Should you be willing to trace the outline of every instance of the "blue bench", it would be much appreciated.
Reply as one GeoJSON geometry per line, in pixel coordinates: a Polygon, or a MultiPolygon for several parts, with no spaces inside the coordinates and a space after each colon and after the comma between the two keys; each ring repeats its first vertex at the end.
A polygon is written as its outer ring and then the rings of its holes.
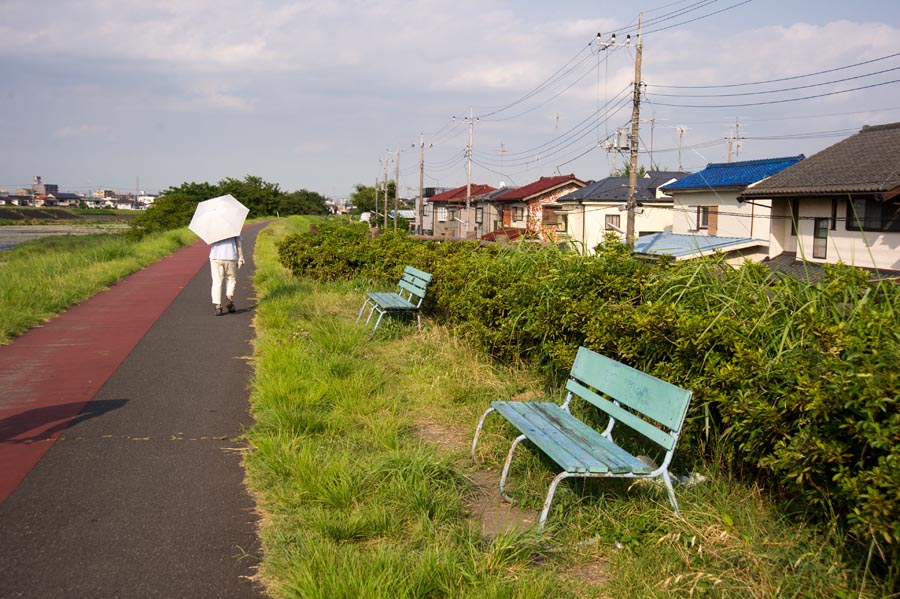
{"type": "Polygon", "coordinates": [[[356,320],[357,324],[368,307],[369,313],[364,325],[368,325],[373,315],[377,312],[378,317],[371,333],[373,336],[385,314],[416,314],[418,330],[421,330],[421,318],[419,310],[426,294],[426,289],[433,277],[428,273],[407,265],[398,284],[397,292],[369,292],[356,320]]]}
{"type": "Polygon", "coordinates": [[[692,393],[581,346],[578,351],[566,385],[567,394],[564,403],[511,401],[494,401],[479,419],[471,449],[472,460],[476,455],[476,448],[486,417],[493,412],[500,414],[521,433],[511,444],[499,482],[501,496],[508,501],[514,502],[504,491],[515,449],[526,438],[563,469],[553,480],[545,500],[538,527],[543,528],[557,487],[562,480],[571,477],[661,478],[665,485],[672,508],[678,513],[678,507],[668,469],[686,414],[692,393]],[[614,442],[612,432],[618,422],[666,450],[660,467],[634,456],[614,442]],[[585,400],[601,411],[608,419],[603,430],[599,431],[572,415],[569,408],[574,397],[585,400]]]}

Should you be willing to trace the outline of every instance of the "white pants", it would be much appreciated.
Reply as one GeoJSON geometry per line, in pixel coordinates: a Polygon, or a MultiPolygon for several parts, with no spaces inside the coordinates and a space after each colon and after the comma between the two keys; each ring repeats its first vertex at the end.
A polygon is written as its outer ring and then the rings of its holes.
{"type": "Polygon", "coordinates": [[[222,305],[222,285],[223,279],[226,283],[226,297],[233,297],[236,285],[237,260],[224,260],[210,259],[212,279],[211,299],[213,304],[222,305]]]}

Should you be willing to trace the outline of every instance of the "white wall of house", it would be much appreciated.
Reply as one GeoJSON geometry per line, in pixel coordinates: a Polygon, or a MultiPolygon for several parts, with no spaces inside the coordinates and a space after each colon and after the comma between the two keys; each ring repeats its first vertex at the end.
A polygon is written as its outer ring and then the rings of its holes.
{"type": "Polygon", "coordinates": [[[837,205],[837,220],[835,228],[831,230],[832,204],[831,198],[806,198],[800,200],[797,223],[797,235],[793,235],[792,220],[790,213],[790,200],[777,200],[773,207],[773,233],[770,243],[769,257],[774,257],[783,252],[796,252],[798,259],[819,263],[842,263],[857,267],[900,270],[900,233],[851,230],[847,230],[846,220],[847,212],[847,200],[839,199],[837,205]],[[816,218],[829,221],[828,227],[819,231],[825,235],[825,240],[816,245],[816,218]]]}
{"type": "MultiPolygon", "coordinates": [[[[624,241],[627,222],[627,212],[619,209],[624,205],[620,203],[568,203],[569,210],[560,214],[565,214],[566,230],[560,233],[573,240],[578,248],[589,255],[594,253],[594,248],[602,242],[607,233],[614,233],[624,241]],[[618,227],[619,231],[613,226],[607,226],[608,222],[618,227]]],[[[641,213],[635,215],[635,231],[637,235],[671,231],[673,227],[673,216],[672,203],[652,204],[644,202],[641,213]]]]}
{"type": "Polygon", "coordinates": [[[770,200],[757,200],[752,203],[739,203],[736,198],[739,191],[718,192],[706,191],[704,192],[676,193],[673,227],[673,232],[679,234],[712,235],[724,237],[742,237],[766,240],[771,234],[772,212],[770,200]],[[698,207],[708,207],[711,212],[709,227],[704,228],[698,227],[698,207]]]}

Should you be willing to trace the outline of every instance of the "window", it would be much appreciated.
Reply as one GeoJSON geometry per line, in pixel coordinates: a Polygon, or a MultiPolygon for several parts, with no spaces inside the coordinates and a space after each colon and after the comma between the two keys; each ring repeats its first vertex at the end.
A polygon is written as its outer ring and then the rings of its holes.
{"type": "Polygon", "coordinates": [[[846,230],[888,232],[900,232],[900,204],[893,202],[882,202],[870,197],[866,198],[854,198],[848,204],[846,224],[846,230]]]}
{"type": "Polygon", "coordinates": [[[437,222],[447,222],[447,215],[448,211],[446,207],[437,207],[436,214],[437,212],[437,222]]]}
{"type": "Polygon", "coordinates": [[[483,222],[483,207],[477,207],[475,213],[475,220],[476,224],[482,224],[483,222]]]}
{"type": "Polygon", "coordinates": [[[565,214],[559,211],[555,208],[544,207],[542,210],[542,226],[560,232],[566,232],[566,225],[565,214]]]}
{"type": "Polygon", "coordinates": [[[606,214],[605,217],[605,231],[620,231],[620,215],[616,214],[606,214]]]}
{"type": "Polygon", "coordinates": [[[512,220],[517,221],[524,221],[524,207],[512,207],[512,220]]]}
{"type": "Polygon", "coordinates": [[[705,229],[709,229],[709,222],[710,206],[697,206],[697,230],[705,229]]]}
{"type": "Polygon", "coordinates": [[[813,247],[813,258],[825,259],[827,252],[827,241],[830,222],[830,218],[816,218],[815,221],[813,247]]]}

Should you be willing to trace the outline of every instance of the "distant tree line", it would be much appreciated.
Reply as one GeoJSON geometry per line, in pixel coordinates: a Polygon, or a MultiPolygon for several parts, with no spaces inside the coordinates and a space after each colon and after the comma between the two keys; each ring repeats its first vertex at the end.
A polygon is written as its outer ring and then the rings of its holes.
{"type": "Polygon", "coordinates": [[[328,213],[326,198],[319,193],[303,189],[290,192],[281,190],[279,184],[265,181],[260,177],[248,175],[242,180],[229,177],[215,184],[188,182],[164,190],[151,207],[130,221],[133,235],[142,235],[150,232],[184,227],[188,225],[199,202],[222,195],[230,194],[250,209],[248,218],[281,215],[323,215],[328,213]]]}

